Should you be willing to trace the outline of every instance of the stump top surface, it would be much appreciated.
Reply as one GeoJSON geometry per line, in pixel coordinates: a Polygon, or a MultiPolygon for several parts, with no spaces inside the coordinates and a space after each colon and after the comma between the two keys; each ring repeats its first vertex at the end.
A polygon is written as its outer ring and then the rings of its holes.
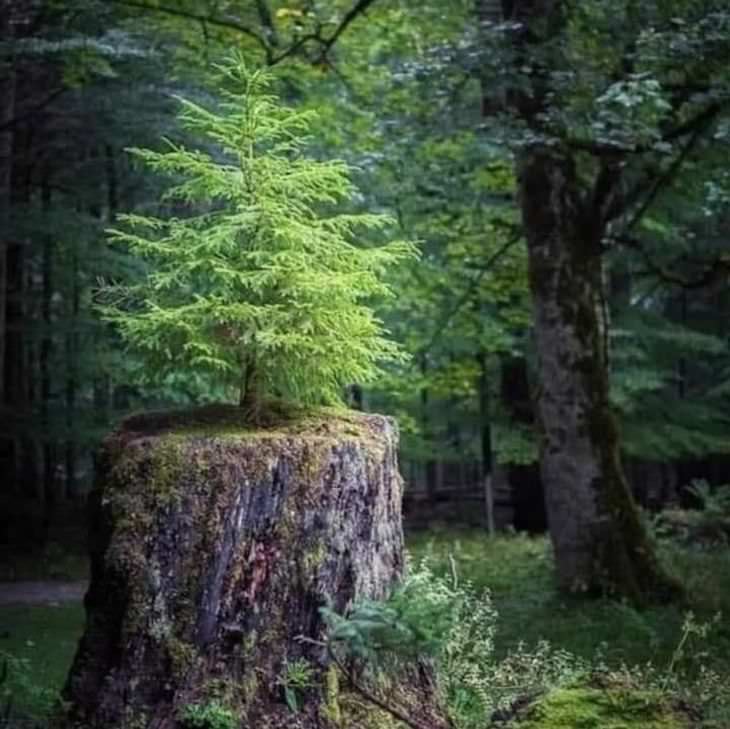
{"type": "Polygon", "coordinates": [[[368,414],[343,408],[296,409],[277,406],[270,408],[257,422],[252,423],[245,409],[237,406],[225,404],[215,404],[193,408],[162,411],[151,411],[133,415],[123,420],[112,437],[117,436],[124,440],[172,435],[184,437],[214,437],[218,436],[245,439],[283,437],[381,440],[389,425],[393,427],[392,419],[382,415],[368,414]]]}

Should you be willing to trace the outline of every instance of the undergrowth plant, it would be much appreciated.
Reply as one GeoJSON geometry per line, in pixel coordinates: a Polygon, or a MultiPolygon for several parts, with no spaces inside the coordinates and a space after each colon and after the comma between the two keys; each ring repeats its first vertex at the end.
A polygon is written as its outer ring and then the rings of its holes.
{"type": "Polygon", "coordinates": [[[609,699],[625,691],[665,698],[673,705],[690,707],[700,715],[727,718],[730,711],[730,690],[719,673],[704,664],[704,647],[713,630],[721,626],[719,617],[707,622],[698,621],[692,613],[687,614],[670,659],[665,665],[650,662],[634,665],[606,663],[604,655],[611,647],[606,645],[591,658],[582,658],[542,640],[533,646],[519,644],[502,657],[495,652],[495,639],[499,621],[488,590],[477,591],[469,581],[459,581],[453,560],[450,571],[438,575],[425,559],[413,569],[388,600],[381,602],[365,601],[354,604],[347,614],[341,616],[328,608],[321,610],[329,626],[328,646],[342,667],[347,660],[359,666],[359,674],[370,678],[364,689],[365,699],[374,698],[382,705],[384,696],[394,697],[394,692],[377,694],[379,673],[397,677],[416,660],[427,660],[433,668],[439,698],[453,729],[481,729],[494,719],[510,719],[516,706],[554,689],[584,686],[607,689],[609,699]]]}
{"type": "Polygon", "coordinates": [[[494,639],[498,618],[488,591],[477,593],[468,581],[459,582],[455,569],[450,576],[436,576],[425,560],[410,572],[400,587],[384,602],[367,601],[356,603],[345,616],[328,609],[321,610],[329,626],[328,643],[332,651],[362,662],[372,671],[385,670],[397,675],[401,666],[426,657],[433,666],[438,694],[454,729],[475,729],[496,712],[506,710],[520,697],[541,692],[552,686],[567,682],[585,674],[587,669],[583,662],[567,652],[554,650],[547,642],[542,642],[532,651],[521,645],[505,659],[499,660],[494,654],[494,639]]]}
{"type": "Polygon", "coordinates": [[[279,678],[279,682],[282,688],[287,705],[292,713],[298,713],[300,705],[300,699],[302,694],[314,686],[315,671],[313,667],[308,660],[301,658],[290,662],[286,662],[279,678]]]}
{"type": "Polygon", "coordinates": [[[182,726],[186,729],[236,729],[240,723],[235,714],[228,708],[216,699],[205,703],[191,704],[185,707],[181,716],[182,726]]]}
{"type": "Polygon", "coordinates": [[[34,679],[30,662],[4,651],[0,651],[0,729],[9,729],[22,725],[29,728],[43,725],[59,702],[60,698],[57,692],[38,685],[34,679]]]}

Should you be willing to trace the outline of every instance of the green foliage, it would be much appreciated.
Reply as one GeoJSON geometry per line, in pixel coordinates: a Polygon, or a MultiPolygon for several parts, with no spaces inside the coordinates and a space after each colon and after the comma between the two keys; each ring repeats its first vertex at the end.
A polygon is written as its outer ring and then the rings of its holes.
{"type": "Polygon", "coordinates": [[[728,357],[728,346],[721,336],[717,336],[703,321],[674,322],[667,316],[646,307],[637,308],[617,316],[612,334],[612,400],[621,417],[625,451],[631,456],[649,460],[670,460],[683,457],[699,458],[711,453],[724,453],[729,449],[727,407],[722,392],[715,389],[727,380],[721,376],[728,357]],[[678,385],[678,368],[683,361],[686,370],[682,390],[678,385]],[[688,387],[692,387],[691,397],[687,396],[688,387]]]}
{"type": "Polygon", "coordinates": [[[186,706],[182,712],[181,720],[182,724],[185,729],[236,729],[239,725],[239,721],[233,712],[218,701],[214,700],[203,704],[193,704],[186,706]]]}
{"type": "Polygon", "coordinates": [[[81,604],[32,605],[0,606],[0,650],[8,662],[6,681],[0,689],[5,697],[12,696],[13,712],[20,716],[45,716],[52,704],[60,695],[84,625],[84,610],[81,604]]]}
{"type": "Polygon", "coordinates": [[[348,657],[363,660],[370,667],[398,676],[401,664],[428,656],[435,670],[438,690],[454,727],[458,729],[477,729],[495,711],[507,709],[519,696],[565,682],[586,672],[583,664],[565,651],[555,651],[544,641],[532,652],[520,646],[503,660],[496,660],[494,648],[497,615],[487,591],[477,594],[469,582],[460,584],[454,571],[448,577],[437,577],[425,562],[414,568],[386,602],[357,602],[344,617],[326,609],[322,611],[329,625],[328,644],[348,657]]]}
{"type": "Polygon", "coordinates": [[[292,713],[298,713],[300,704],[299,700],[302,693],[313,687],[314,683],[314,670],[310,662],[301,658],[294,661],[286,663],[279,680],[282,687],[286,703],[292,713]]]}
{"type": "Polygon", "coordinates": [[[726,485],[713,487],[703,479],[696,479],[684,489],[697,500],[701,509],[670,509],[659,513],[655,518],[658,536],[666,536],[685,543],[703,547],[727,545],[730,541],[730,486],[726,485]]]}
{"type": "Polygon", "coordinates": [[[426,564],[422,565],[412,572],[385,602],[364,600],[354,604],[345,617],[328,608],[319,608],[329,628],[328,640],[331,644],[341,646],[347,654],[375,664],[389,657],[398,656],[436,655],[441,649],[444,636],[450,632],[459,618],[465,593],[457,591],[444,580],[436,580],[426,564]]]}
{"type": "Polygon", "coordinates": [[[689,718],[674,710],[669,701],[660,693],[632,687],[619,686],[606,688],[586,687],[576,687],[560,688],[549,693],[524,712],[525,716],[518,724],[525,729],[564,729],[568,727],[594,727],[604,729],[690,729],[689,718]]]}
{"type": "MultiPolygon", "coordinates": [[[[396,676],[417,656],[429,656],[436,674],[437,685],[453,726],[462,729],[482,728],[487,717],[509,717],[515,705],[544,692],[589,691],[601,706],[586,707],[586,712],[599,710],[616,719],[622,710],[619,705],[623,696],[632,712],[637,709],[636,699],[643,695],[655,707],[690,706],[708,716],[724,716],[730,707],[723,677],[729,668],[724,648],[728,644],[717,618],[710,615],[704,622],[673,607],[655,608],[646,613],[608,601],[601,604],[576,600],[568,605],[550,584],[527,575],[549,574],[549,564],[528,565],[545,552],[542,541],[519,537],[492,539],[465,536],[460,542],[435,540],[428,551],[436,572],[425,564],[412,571],[392,598],[382,603],[355,604],[345,617],[324,611],[332,630],[327,640],[334,650],[363,661],[373,670],[396,676]],[[494,585],[494,603],[504,606],[499,620],[489,592],[477,593],[475,585],[494,585]],[[477,581],[459,583],[456,578],[456,565],[477,581]],[[441,632],[428,636],[432,620],[436,620],[441,632]],[[515,591],[518,602],[511,600],[508,591],[515,591]],[[503,568],[506,574],[503,584],[498,574],[503,568]],[[497,642],[498,628],[504,636],[497,642]]],[[[705,596],[694,592],[694,598],[703,615],[709,615],[705,596]]],[[[724,604],[730,601],[729,585],[725,585],[724,604]]],[[[702,569],[703,559],[693,556],[695,566],[702,569]]]]}
{"type": "MultiPolygon", "coordinates": [[[[610,600],[566,599],[557,591],[552,574],[553,564],[552,550],[546,538],[502,535],[492,538],[479,531],[446,530],[414,534],[409,541],[409,548],[416,559],[427,557],[435,573],[446,578],[452,573],[452,563],[456,563],[459,573],[473,584],[476,591],[489,589],[494,607],[499,614],[498,629],[494,637],[496,658],[505,658],[523,641],[526,651],[533,651],[542,639],[586,661],[594,661],[598,647],[603,646],[601,661],[612,669],[625,665],[644,665],[649,662],[662,668],[669,665],[685,620],[684,608],[675,604],[641,611],[610,600]]],[[[718,612],[730,614],[730,551],[725,547],[702,549],[663,539],[659,544],[659,555],[685,586],[697,622],[710,623],[718,612]]],[[[723,674],[730,672],[730,636],[721,623],[705,646],[694,646],[692,653],[700,656],[705,666],[723,674]]],[[[680,667],[683,680],[698,673],[700,665],[685,659],[680,667]]]]}
{"type": "Polygon", "coordinates": [[[367,234],[380,232],[392,222],[385,215],[330,212],[356,194],[345,162],[313,160],[304,155],[305,138],[315,119],[313,112],[288,110],[271,93],[272,78],[264,71],[250,71],[240,59],[221,67],[222,100],[217,112],[183,99],[182,126],[203,138],[210,148],[192,149],[168,141],[168,151],[132,150],[150,169],[181,178],[164,196],[175,209],[195,208],[185,217],[174,214],[164,218],[131,214],[122,217],[129,230],[113,229],[110,237],[150,264],[148,276],[139,283],[106,286],[103,318],[117,325],[128,346],[142,353],[154,377],[181,370],[205,373],[211,382],[239,389],[242,399],[275,394],[300,403],[337,402],[346,384],[373,380],[380,361],[400,359],[398,349],[383,337],[383,328],[366,301],[391,292],[382,279],[387,268],[415,252],[411,244],[364,245],[367,234]]]}
{"type": "Polygon", "coordinates": [[[686,490],[698,499],[702,507],[708,518],[715,518],[730,517],[730,485],[724,485],[713,487],[704,479],[694,479],[686,490]]]}
{"type": "Polygon", "coordinates": [[[17,657],[5,651],[0,651],[0,726],[5,726],[8,721],[8,726],[12,726],[11,721],[17,710],[20,715],[30,716],[36,719],[43,719],[48,717],[59,700],[59,694],[54,690],[39,684],[33,674],[31,663],[28,659],[17,657]]]}

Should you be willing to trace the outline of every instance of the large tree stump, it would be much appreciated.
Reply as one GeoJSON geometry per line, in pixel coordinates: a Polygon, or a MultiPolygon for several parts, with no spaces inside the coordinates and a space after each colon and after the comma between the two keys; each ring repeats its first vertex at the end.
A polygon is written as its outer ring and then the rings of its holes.
{"type": "Polygon", "coordinates": [[[240,425],[240,409],[219,407],[186,414],[138,416],[127,420],[104,444],[99,481],[94,496],[91,584],[86,599],[87,623],[64,693],[70,703],[69,726],[139,729],[204,726],[183,721],[192,708],[232,711],[238,727],[326,727],[340,724],[339,707],[334,706],[332,671],[322,648],[311,641],[322,639],[325,627],[318,608],[328,603],[341,612],[356,598],[382,598],[402,572],[401,482],[396,459],[397,431],[392,421],[382,416],[330,411],[254,432],[240,425]],[[309,687],[297,690],[296,711],[285,702],[286,667],[304,659],[312,674],[309,687]]]}

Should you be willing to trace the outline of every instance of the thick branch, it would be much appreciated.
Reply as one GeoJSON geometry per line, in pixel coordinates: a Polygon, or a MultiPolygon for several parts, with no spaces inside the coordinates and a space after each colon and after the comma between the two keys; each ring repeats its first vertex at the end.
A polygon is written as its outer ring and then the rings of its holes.
{"type": "Polygon", "coordinates": [[[668,131],[662,136],[662,140],[666,142],[670,142],[693,133],[698,129],[703,130],[707,128],[716,119],[720,112],[730,104],[730,97],[729,97],[711,104],[692,118],[668,131]]]}

